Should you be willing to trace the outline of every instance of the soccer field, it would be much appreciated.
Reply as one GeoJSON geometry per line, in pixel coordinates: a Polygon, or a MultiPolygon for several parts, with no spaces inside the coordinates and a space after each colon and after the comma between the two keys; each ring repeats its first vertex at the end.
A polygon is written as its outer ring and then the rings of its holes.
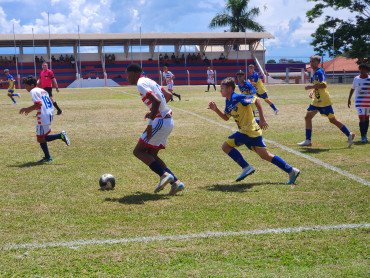
{"type": "Polygon", "coordinates": [[[20,90],[22,97],[17,105],[13,105],[4,90],[0,90],[0,197],[0,277],[354,277],[369,277],[369,227],[370,165],[369,144],[360,144],[357,113],[354,108],[348,109],[346,104],[350,85],[329,85],[335,115],[357,136],[352,147],[347,149],[347,137],[325,118],[318,115],[313,120],[312,147],[301,148],[295,144],[305,139],[304,115],[310,101],[302,85],[276,85],[267,87],[270,98],[281,111],[275,117],[271,108],[262,101],[269,129],[262,134],[270,151],[302,171],[295,185],[286,185],[288,175],[272,164],[262,160],[244,146],[239,149],[248,162],[256,168],[255,174],[238,183],[234,182],[241,172],[240,167],[222,151],[221,145],[237,126],[234,121],[223,122],[213,111],[206,109],[209,101],[214,100],[222,110],[225,103],[219,91],[204,93],[205,87],[175,87],[175,92],[180,93],[183,100],[169,103],[176,124],[165,149],[160,156],[186,187],[185,191],[174,197],[166,197],[169,187],[157,194],[153,193],[159,178],[145,165],[133,156],[132,152],[146,125],[144,116],[147,111],[134,87],[87,89],[65,89],[53,94],[63,111],[62,115],[53,117],[52,134],[66,130],[72,145],[68,147],[60,140],[48,143],[53,162],[46,164],[35,163],[44,156],[35,137],[35,111],[27,116],[17,114],[20,108],[32,105],[32,100],[26,90],[20,90]],[[116,189],[112,191],[100,191],[98,181],[103,173],[112,173],[116,179],[116,189]]]}

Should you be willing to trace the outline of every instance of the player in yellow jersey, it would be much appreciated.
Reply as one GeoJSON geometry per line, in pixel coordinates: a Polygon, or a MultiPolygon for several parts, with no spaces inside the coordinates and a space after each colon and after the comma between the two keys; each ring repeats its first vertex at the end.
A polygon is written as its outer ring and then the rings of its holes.
{"type": "Polygon", "coordinates": [[[3,83],[7,83],[9,84],[8,91],[8,96],[10,97],[14,104],[18,104],[17,103],[13,97],[14,96],[18,96],[20,99],[20,94],[16,94],[14,93],[15,89],[15,81],[13,77],[9,72],[9,69],[5,69],[4,72],[7,77],[7,80],[5,81],[1,80],[0,82],[3,83]]]}
{"type": "Polygon", "coordinates": [[[240,181],[249,175],[253,174],[255,170],[253,167],[246,162],[241,154],[236,148],[242,145],[246,145],[251,150],[257,153],[261,158],[274,164],[289,174],[289,180],[286,184],[293,184],[301,171],[292,167],[279,157],[272,154],[268,151],[263,141],[261,128],[265,130],[268,126],[263,114],[262,106],[260,100],[255,96],[250,96],[238,94],[234,92],[235,88],[235,81],[231,76],[222,81],[221,86],[221,95],[226,98],[226,104],[225,109],[222,113],[214,102],[209,102],[208,108],[216,112],[220,117],[226,121],[233,117],[237,125],[239,130],[232,135],[223,143],[222,147],[223,151],[231,157],[242,169],[242,173],[235,181],[240,181]],[[260,122],[258,125],[254,117],[251,104],[255,104],[259,112],[260,118],[260,122]]]}
{"type": "Polygon", "coordinates": [[[267,91],[263,83],[258,74],[255,70],[255,66],[253,64],[249,64],[251,65],[248,65],[248,71],[249,73],[248,78],[253,86],[257,89],[256,90],[258,97],[264,99],[266,103],[270,105],[274,112],[274,115],[277,115],[279,111],[279,109],[275,107],[275,106],[269,99],[268,94],[267,96],[267,91]]]}
{"type": "Polygon", "coordinates": [[[352,145],[356,134],[350,132],[346,126],[343,123],[336,119],[332,106],[333,103],[330,97],[330,95],[327,89],[326,76],[323,70],[319,66],[321,61],[321,57],[317,55],[310,56],[310,65],[314,73],[312,77],[313,85],[305,86],[305,90],[310,90],[309,97],[313,99],[310,105],[307,109],[305,118],[306,134],[306,140],[297,144],[300,146],[312,146],[311,140],[312,130],[312,120],[318,111],[323,116],[328,117],[329,121],[336,126],[347,136],[348,140],[348,148],[352,145]]]}

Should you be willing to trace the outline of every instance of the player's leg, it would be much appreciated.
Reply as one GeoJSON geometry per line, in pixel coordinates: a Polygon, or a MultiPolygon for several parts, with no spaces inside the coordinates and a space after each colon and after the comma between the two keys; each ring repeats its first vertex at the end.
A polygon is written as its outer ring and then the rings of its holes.
{"type": "Polygon", "coordinates": [[[15,105],[16,103],[17,105],[17,103],[13,97],[13,92],[14,91],[8,90],[8,95],[15,105]]]}
{"type": "Polygon", "coordinates": [[[370,108],[357,107],[358,114],[359,118],[359,127],[361,135],[361,143],[365,143],[368,142],[367,135],[367,133],[369,125],[369,116],[370,108]]]}
{"type": "Polygon", "coordinates": [[[52,162],[52,159],[49,152],[47,143],[45,138],[50,132],[51,131],[49,126],[47,125],[38,125],[36,126],[36,130],[37,142],[39,143],[42,150],[44,154],[44,157],[38,162],[42,163],[47,162],[52,162]]]}
{"type": "Polygon", "coordinates": [[[216,90],[216,86],[214,82],[213,85],[215,92],[216,90]]]}
{"type": "Polygon", "coordinates": [[[298,169],[294,168],[285,162],[284,160],[277,156],[270,153],[266,148],[260,147],[255,147],[254,150],[261,158],[267,161],[272,163],[287,173],[288,173],[289,177],[289,182],[288,180],[287,184],[293,184],[298,176],[300,172],[298,169]]]}
{"type": "Polygon", "coordinates": [[[210,86],[209,82],[207,85],[207,90],[204,92],[209,92],[210,86]]]}
{"type": "Polygon", "coordinates": [[[305,119],[306,140],[297,144],[297,145],[302,146],[312,146],[311,140],[312,132],[312,120],[317,113],[319,111],[315,110],[315,108],[314,106],[310,105],[309,108],[308,108],[304,119],[305,119]]]}
{"type": "Polygon", "coordinates": [[[70,146],[70,142],[68,137],[67,136],[66,131],[62,131],[61,133],[57,134],[49,135],[45,136],[46,143],[47,142],[53,141],[59,139],[63,141],[68,146],[70,146]]]}
{"type": "Polygon", "coordinates": [[[330,117],[329,118],[329,122],[333,124],[339,128],[346,136],[348,139],[348,147],[350,147],[353,143],[355,137],[355,133],[351,133],[345,125],[334,116],[330,117]]]}
{"type": "Polygon", "coordinates": [[[224,142],[222,146],[222,150],[230,157],[242,168],[242,172],[240,176],[236,179],[236,181],[240,181],[247,177],[247,176],[252,174],[256,171],[255,170],[252,166],[248,164],[241,154],[235,147],[240,146],[239,142],[239,138],[241,136],[239,132],[237,132],[232,135],[224,142]]]}
{"type": "Polygon", "coordinates": [[[52,101],[53,105],[57,110],[57,115],[63,114],[61,113],[63,112],[60,108],[56,102],[53,98],[52,89],[51,87],[47,87],[43,89],[48,92],[50,100],[52,101]]]}

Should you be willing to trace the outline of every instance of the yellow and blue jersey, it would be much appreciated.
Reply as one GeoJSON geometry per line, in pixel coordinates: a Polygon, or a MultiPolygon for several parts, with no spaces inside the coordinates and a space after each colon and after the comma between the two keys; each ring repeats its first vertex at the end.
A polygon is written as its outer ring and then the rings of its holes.
{"type": "Polygon", "coordinates": [[[253,114],[253,109],[252,104],[256,103],[257,96],[250,96],[234,93],[232,95],[230,100],[226,99],[226,103],[224,111],[228,118],[233,117],[237,125],[240,132],[247,135],[252,138],[257,137],[262,135],[262,131],[257,123],[253,114]]]}
{"type": "Polygon", "coordinates": [[[261,95],[267,92],[265,87],[257,72],[255,72],[249,76],[248,77],[249,81],[250,79],[252,84],[256,89],[257,94],[261,95]]]}
{"type": "Polygon", "coordinates": [[[14,91],[15,89],[15,81],[12,75],[10,73],[7,77],[6,83],[7,82],[9,84],[8,91],[14,91]]]}
{"type": "Polygon", "coordinates": [[[250,82],[246,81],[245,80],[243,86],[241,86],[241,83],[238,83],[239,91],[240,89],[241,94],[250,95],[256,95],[256,91],[252,84],[250,82]]]}
{"type": "MultiPolygon", "coordinates": [[[[314,106],[319,107],[324,107],[332,105],[333,103],[330,97],[330,95],[327,89],[328,88],[322,88],[318,89],[314,89],[314,94],[313,99],[311,104],[314,106]]],[[[323,84],[327,84],[326,81],[326,76],[324,72],[320,67],[314,74],[313,73],[312,80],[314,85],[323,84]]]]}

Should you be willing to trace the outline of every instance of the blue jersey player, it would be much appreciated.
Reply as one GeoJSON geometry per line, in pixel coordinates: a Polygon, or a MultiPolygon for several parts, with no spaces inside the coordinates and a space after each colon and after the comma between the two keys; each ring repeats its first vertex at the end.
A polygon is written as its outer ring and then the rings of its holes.
{"type": "Polygon", "coordinates": [[[235,93],[235,82],[233,78],[229,77],[222,81],[221,86],[221,95],[226,98],[226,105],[224,111],[219,110],[215,102],[209,102],[208,108],[216,112],[220,117],[226,121],[233,117],[237,125],[239,130],[233,134],[223,143],[222,147],[223,151],[231,157],[242,169],[242,173],[235,181],[240,181],[249,175],[253,174],[255,170],[252,166],[248,164],[241,154],[236,148],[242,145],[246,145],[251,150],[255,152],[263,159],[274,164],[284,171],[289,174],[289,180],[286,184],[293,184],[301,171],[289,165],[279,157],[270,153],[267,149],[262,137],[262,129],[267,129],[268,125],[264,118],[262,107],[259,99],[255,96],[248,96],[235,93]],[[260,122],[258,125],[253,115],[251,104],[255,104],[260,114],[260,122]]]}
{"type": "Polygon", "coordinates": [[[18,94],[14,93],[15,89],[15,80],[11,74],[10,74],[8,69],[5,69],[4,72],[7,77],[7,80],[5,81],[0,81],[1,83],[5,83],[9,84],[8,91],[8,96],[10,97],[14,104],[16,104],[17,103],[13,97],[16,96],[18,96],[20,99],[20,94],[18,94]]]}

